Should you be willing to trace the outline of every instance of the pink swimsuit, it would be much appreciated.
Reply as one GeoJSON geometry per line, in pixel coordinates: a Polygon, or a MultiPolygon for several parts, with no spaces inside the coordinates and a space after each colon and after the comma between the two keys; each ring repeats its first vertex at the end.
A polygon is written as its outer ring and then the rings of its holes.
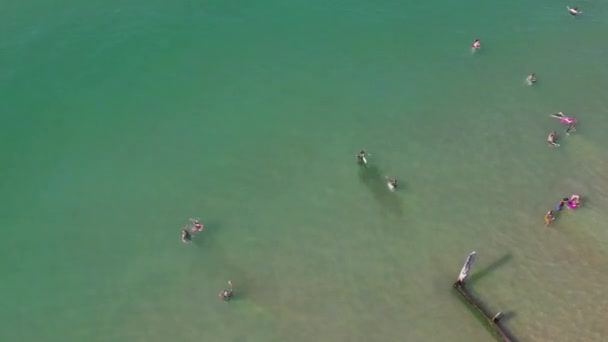
{"type": "Polygon", "coordinates": [[[562,117],[561,119],[560,117],[560,122],[566,124],[572,124],[576,123],[576,119],[575,118],[567,117],[562,117]]]}

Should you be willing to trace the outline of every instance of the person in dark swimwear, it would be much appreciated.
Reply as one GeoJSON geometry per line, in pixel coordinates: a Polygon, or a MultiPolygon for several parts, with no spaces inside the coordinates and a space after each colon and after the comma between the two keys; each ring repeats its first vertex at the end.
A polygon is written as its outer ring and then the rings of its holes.
{"type": "Polygon", "coordinates": [[[229,301],[232,297],[234,292],[233,290],[233,286],[231,281],[228,281],[229,289],[225,289],[220,292],[219,295],[220,298],[226,301],[229,301]]]}
{"type": "Polygon", "coordinates": [[[193,225],[192,229],[191,229],[193,233],[202,231],[204,228],[203,224],[201,224],[198,220],[190,218],[189,220],[193,225]]]}
{"type": "Polygon", "coordinates": [[[189,233],[187,229],[182,229],[181,234],[181,238],[182,242],[187,244],[188,243],[191,241],[191,236],[190,231],[189,233]]]}
{"type": "Polygon", "coordinates": [[[556,210],[559,211],[561,211],[568,202],[568,198],[563,198],[556,206],[556,210]]]}
{"type": "Polygon", "coordinates": [[[565,133],[568,135],[570,135],[570,132],[575,132],[576,130],[576,128],[574,124],[570,124],[566,130],[565,133]]]}

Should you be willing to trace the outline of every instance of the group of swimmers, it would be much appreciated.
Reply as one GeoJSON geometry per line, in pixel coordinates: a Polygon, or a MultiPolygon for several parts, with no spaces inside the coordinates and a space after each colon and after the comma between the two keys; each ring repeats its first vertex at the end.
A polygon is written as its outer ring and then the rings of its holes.
{"type": "MultiPolygon", "coordinates": [[[[555,210],[549,210],[544,217],[544,222],[546,227],[556,218],[555,214],[560,211],[566,206],[571,209],[577,209],[581,204],[580,195],[574,194],[569,198],[565,197],[557,203],[555,210]]],[[[572,132],[576,131],[575,125],[577,121],[575,118],[567,116],[561,112],[549,115],[558,119],[563,124],[567,125],[565,132],[568,136],[572,132]]],[[[557,141],[558,134],[555,130],[548,134],[547,141],[550,146],[560,147],[560,145],[557,141]]],[[[567,9],[570,14],[574,16],[583,13],[577,7],[571,8],[568,5],[567,9]]],[[[536,82],[536,74],[530,74],[527,79],[530,85],[536,82]]]]}
{"type": "MultiPolygon", "coordinates": [[[[199,220],[190,218],[189,220],[192,225],[189,230],[187,225],[181,231],[181,241],[186,244],[190,243],[194,234],[203,231],[204,226],[199,220]]],[[[574,194],[569,198],[564,198],[556,205],[555,211],[561,211],[566,206],[572,209],[578,208],[581,204],[579,195],[574,194]]],[[[562,123],[567,124],[566,134],[570,135],[570,132],[576,131],[575,125],[576,119],[567,116],[560,112],[550,116],[560,119],[562,123]]],[[[225,301],[229,301],[233,297],[234,291],[232,282],[228,281],[229,289],[223,289],[219,294],[219,298],[225,301]]],[[[357,161],[361,166],[366,166],[368,162],[366,158],[370,155],[364,150],[361,150],[357,155],[357,161]]],[[[398,183],[397,179],[386,176],[387,186],[392,192],[397,189],[398,183]]],[[[557,132],[553,131],[549,135],[547,139],[548,143],[552,146],[561,146],[556,142],[557,136],[557,132]]],[[[555,219],[555,214],[554,210],[549,210],[544,218],[546,227],[555,219]]],[[[575,16],[583,12],[576,7],[573,8],[567,7],[570,14],[575,16]]],[[[536,74],[532,73],[527,76],[528,83],[532,84],[536,82],[536,74]]],[[[481,48],[481,43],[479,39],[475,39],[471,47],[475,50],[481,48]]]]}
{"type": "Polygon", "coordinates": [[[204,225],[203,224],[198,221],[200,220],[190,218],[189,220],[192,225],[192,226],[189,230],[187,225],[181,231],[181,239],[183,243],[190,243],[194,234],[203,231],[204,227],[204,225]]]}
{"type": "MultiPolygon", "coordinates": [[[[566,116],[564,113],[560,112],[559,113],[549,115],[558,119],[562,123],[568,126],[566,129],[566,134],[570,136],[570,132],[575,132],[576,130],[575,123],[576,125],[576,119],[571,117],[566,116]]],[[[557,143],[557,139],[558,135],[556,131],[554,131],[549,133],[547,137],[547,143],[552,146],[559,147],[559,143],[557,143]]],[[[531,85],[536,82],[536,73],[531,73],[526,77],[526,81],[531,85]]],[[[471,45],[471,47],[474,51],[481,48],[481,42],[479,39],[475,39],[471,45]]],[[[577,15],[583,13],[582,11],[579,11],[577,7],[572,7],[574,8],[567,7],[569,13],[573,15],[577,15]]]]}
{"type": "Polygon", "coordinates": [[[547,212],[544,218],[545,228],[555,219],[555,213],[560,211],[566,206],[571,209],[575,209],[582,205],[580,198],[582,196],[574,194],[569,198],[565,197],[557,203],[555,210],[551,210],[547,212]]]}
{"type": "MultiPolygon", "coordinates": [[[[578,10],[578,7],[574,7],[572,8],[568,6],[567,5],[567,9],[570,14],[574,16],[579,15],[577,14],[582,14],[582,11],[578,10]]],[[[481,48],[481,43],[479,39],[475,39],[470,47],[474,50],[473,51],[477,50],[481,48]]],[[[529,83],[533,83],[537,80],[535,74],[530,74],[527,79],[529,83]]]]}
{"type": "MultiPolygon", "coordinates": [[[[581,204],[579,195],[574,194],[569,198],[563,198],[557,205],[555,209],[547,212],[544,218],[545,226],[548,226],[555,218],[555,211],[561,211],[565,205],[569,208],[574,209],[578,208],[581,204]]],[[[575,123],[578,121],[574,118],[568,116],[561,112],[549,115],[560,120],[559,121],[567,126],[565,132],[568,136],[572,132],[576,131],[575,123]]],[[[547,137],[547,141],[550,146],[558,147],[561,145],[557,142],[558,134],[556,131],[551,131],[547,137]]],[[[536,82],[537,78],[535,73],[532,73],[527,76],[526,80],[530,86],[536,82]]],[[[574,16],[583,13],[576,7],[570,8],[572,7],[567,6],[568,13],[574,16]]],[[[477,50],[481,48],[481,43],[479,39],[475,39],[472,44],[471,47],[473,51],[477,50]]]]}
{"type": "MultiPolygon", "coordinates": [[[[367,156],[371,156],[364,150],[361,150],[357,155],[357,161],[360,165],[365,166],[367,165],[367,156]]],[[[389,190],[394,191],[396,190],[398,186],[398,182],[396,178],[393,178],[386,176],[387,186],[389,190]]]]}
{"type": "MultiPolygon", "coordinates": [[[[187,244],[191,242],[194,233],[202,232],[205,226],[197,219],[190,218],[189,220],[192,225],[191,227],[185,226],[181,231],[181,239],[183,243],[187,244]]],[[[229,301],[233,297],[234,291],[232,282],[229,279],[228,283],[229,289],[224,289],[219,293],[219,297],[225,301],[229,301]]]]}
{"type": "MultiPolygon", "coordinates": [[[[567,125],[565,132],[568,136],[572,132],[576,131],[575,125],[577,121],[575,118],[567,116],[561,112],[549,115],[552,117],[559,119],[561,123],[567,125]]],[[[553,131],[548,135],[547,140],[548,144],[552,146],[558,147],[561,145],[556,141],[559,134],[555,131],[553,131]]]]}

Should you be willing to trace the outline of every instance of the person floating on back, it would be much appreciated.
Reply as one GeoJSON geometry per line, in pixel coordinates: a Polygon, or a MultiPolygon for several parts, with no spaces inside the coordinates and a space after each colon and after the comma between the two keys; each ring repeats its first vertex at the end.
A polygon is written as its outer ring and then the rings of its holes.
{"type": "Polygon", "coordinates": [[[472,45],[471,46],[472,49],[477,50],[475,49],[480,49],[481,45],[480,41],[479,39],[475,39],[472,45]]]}
{"type": "Polygon", "coordinates": [[[547,212],[544,218],[545,227],[547,227],[555,218],[554,214],[552,210],[551,210],[547,212]]]}
{"type": "Polygon", "coordinates": [[[549,134],[547,138],[547,142],[552,146],[558,147],[561,146],[557,143],[556,142],[557,136],[557,132],[554,131],[549,134]]]}
{"type": "Polygon", "coordinates": [[[578,7],[570,8],[572,7],[567,6],[567,9],[570,14],[574,16],[579,15],[577,14],[582,14],[582,11],[580,11],[579,12],[578,7]]]}
{"type": "Polygon", "coordinates": [[[362,165],[367,165],[367,161],[366,156],[368,155],[365,150],[361,150],[357,155],[357,162],[362,165]]]}
{"type": "Polygon", "coordinates": [[[557,112],[559,113],[551,114],[549,116],[559,119],[561,123],[569,125],[573,125],[577,122],[576,118],[570,117],[566,115],[562,112],[557,112]]]}
{"type": "Polygon", "coordinates": [[[204,228],[203,224],[201,224],[198,220],[190,218],[189,220],[193,225],[192,230],[191,228],[192,233],[199,232],[203,230],[204,228]]]}
{"type": "Polygon", "coordinates": [[[233,290],[233,286],[231,281],[228,281],[229,289],[225,289],[220,292],[219,294],[219,298],[224,299],[222,300],[229,301],[232,297],[234,292],[233,290]]]}

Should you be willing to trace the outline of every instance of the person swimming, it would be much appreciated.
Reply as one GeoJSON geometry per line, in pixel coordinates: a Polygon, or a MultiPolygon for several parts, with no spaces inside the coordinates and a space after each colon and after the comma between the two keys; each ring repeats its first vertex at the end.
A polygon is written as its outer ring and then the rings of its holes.
{"type": "Polygon", "coordinates": [[[198,220],[190,218],[189,220],[193,225],[192,229],[191,230],[193,233],[202,231],[204,229],[204,225],[199,222],[198,220]]]}
{"type": "Polygon", "coordinates": [[[392,189],[392,191],[396,189],[398,185],[398,183],[397,179],[393,178],[386,177],[387,179],[387,186],[388,186],[391,191],[392,189]]]}
{"type": "Polygon", "coordinates": [[[367,163],[367,162],[366,158],[367,154],[365,150],[361,150],[357,155],[357,160],[359,164],[366,165],[367,163]]]}
{"type": "Polygon", "coordinates": [[[567,198],[563,198],[556,206],[556,210],[559,211],[561,211],[568,202],[570,200],[567,198]]]}
{"type": "Polygon", "coordinates": [[[536,77],[535,73],[532,73],[527,76],[526,80],[531,84],[536,82],[536,77]]]}
{"type": "Polygon", "coordinates": [[[232,297],[234,292],[233,290],[233,286],[231,281],[228,281],[229,289],[225,289],[220,292],[219,294],[219,298],[224,299],[222,300],[229,301],[232,297]]]}
{"type": "Polygon", "coordinates": [[[570,14],[574,16],[579,15],[577,14],[582,14],[582,11],[580,11],[579,12],[578,7],[574,7],[572,8],[568,6],[567,5],[567,9],[570,14]]]}
{"type": "Polygon", "coordinates": [[[550,114],[551,117],[557,118],[561,121],[560,122],[565,124],[572,125],[576,123],[577,121],[575,118],[566,116],[564,113],[560,112],[559,112],[555,114],[550,114]]]}
{"type": "Polygon", "coordinates": [[[549,134],[547,138],[547,143],[548,141],[549,145],[558,147],[561,146],[557,143],[556,142],[557,136],[557,132],[554,131],[549,134]]]}
{"type": "Polygon", "coordinates": [[[182,229],[181,234],[181,238],[182,242],[187,244],[188,243],[191,241],[191,235],[188,231],[187,229],[182,229]]]}
{"type": "Polygon", "coordinates": [[[545,227],[547,227],[555,218],[554,214],[552,210],[551,210],[547,212],[544,218],[545,227]]]}
{"type": "Polygon", "coordinates": [[[580,200],[580,195],[573,194],[567,203],[568,207],[572,209],[576,209],[577,208],[581,205],[580,200]]]}
{"type": "Polygon", "coordinates": [[[570,135],[570,132],[575,132],[576,130],[576,128],[574,124],[570,124],[566,130],[565,131],[566,134],[569,135],[570,135]]]}
{"type": "Polygon", "coordinates": [[[481,44],[479,39],[475,39],[472,45],[471,44],[472,49],[480,49],[481,44]]]}

